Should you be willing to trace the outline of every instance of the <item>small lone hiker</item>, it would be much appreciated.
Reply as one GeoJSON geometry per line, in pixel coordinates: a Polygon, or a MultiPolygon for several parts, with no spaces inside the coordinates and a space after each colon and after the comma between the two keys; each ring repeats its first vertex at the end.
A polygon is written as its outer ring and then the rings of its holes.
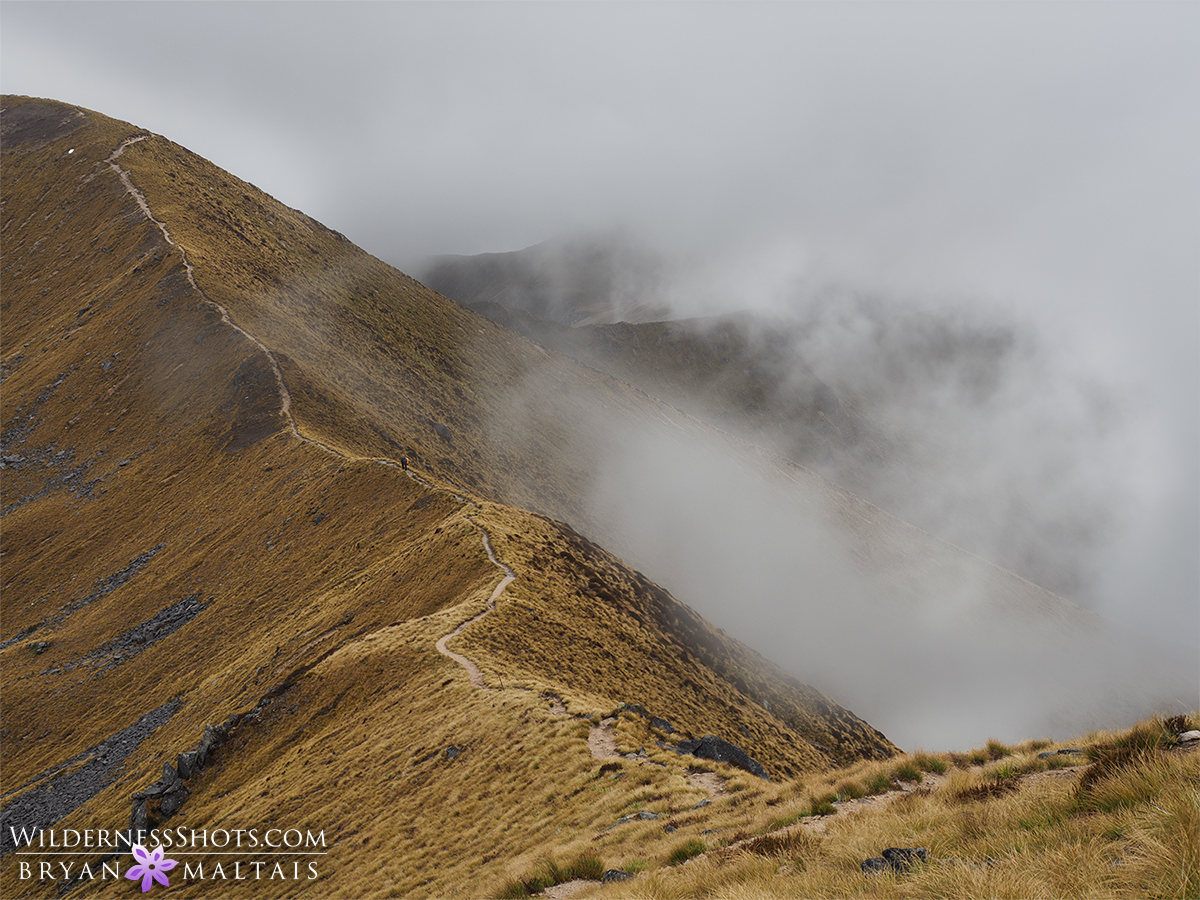
{"type": "Polygon", "coordinates": [[[403,471],[408,471],[408,458],[406,455],[402,455],[400,462],[403,471]]]}

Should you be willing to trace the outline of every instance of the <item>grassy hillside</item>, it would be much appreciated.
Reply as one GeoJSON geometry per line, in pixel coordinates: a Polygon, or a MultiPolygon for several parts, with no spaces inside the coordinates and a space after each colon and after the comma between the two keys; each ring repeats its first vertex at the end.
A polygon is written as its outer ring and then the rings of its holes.
{"type": "MultiPolygon", "coordinates": [[[[1200,723],[1194,714],[1172,720],[1147,719],[1127,731],[1090,733],[1064,745],[1036,739],[1009,746],[996,741],[965,753],[918,753],[815,775],[782,786],[750,787],[716,804],[723,814],[701,842],[676,841],[670,848],[653,847],[635,865],[636,879],[608,885],[580,884],[572,897],[773,897],[952,898],[962,897],[1183,898],[1200,894],[1200,744],[1178,744],[1176,730],[1200,723]],[[862,863],[890,847],[926,849],[926,860],[905,872],[864,873],[862,863]]],[[[520,895],[520,876],[505,884],[509,896],[520,895]]]]}
{"type": "MultiPolygon", "coordinates": [[[[649,742],[650,713],[674,724],[653,734],[667,744],[711,732],[738,742],[776,778],[897,751],[881,733],[731,640],[659,588],[559,522],[496,502],[527,490],[504,462],[518,449],[548,506],[571,490],[572,474],[549,449],[504,439],[502,388],[535,367],[596,383],[594,396],[657,416],[657,408],[632,390],[574,366],[437,296],[308,219],[169,142],[98,114],[47,101],[3,100],[3,605],[0,609],[4,853],[0,890],[5,896],[120,895],[132,888],[123,878],[73,884],[65,873],[25,878],[13,846],[9,826],[114,831],[129,825],[131,800],[217,724],[229,734],[179,792],[183,808],[169,816],[151,795],[148,823],[201,829],[286,827],[323,832],[329,843],[316,880],[262,880],[253,896],[395,896],[478,895],[534,847],[590,840],[626,810],[651,801],[663,810],[690,807],[707,793],[688,781],[690,767],[739,772],[649,742]],[[658,761],[637,779],[613,779],[587,743],[610,713],[617,747],[630,754],[645,746],[658,761]],[[482,667],[483,689],[434,644],[488,608],[502,563],[516,574],[487,617],[449,644],[482,667]],[[491,561],[482,536],[490,531],[499,563],[491,561]],[[403,453],[421,474],[398,468],[403,453]]],[[[175,873],[171,889],[180,896],[213,896],[213,881],[175,873]]],[[[107,855],[97,848],[74,859],[100,866],[107,855]]]]}

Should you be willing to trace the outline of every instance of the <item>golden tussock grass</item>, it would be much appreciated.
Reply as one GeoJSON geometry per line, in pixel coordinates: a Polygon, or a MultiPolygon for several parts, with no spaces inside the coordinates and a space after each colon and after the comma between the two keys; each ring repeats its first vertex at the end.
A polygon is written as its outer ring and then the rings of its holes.
{"type": "MultiPolygon", "coordinates": [[[[1096,733],[1074,744],[1097,754],[1097,761],[1064,769],[1038,767],[1037,751],[1053,745],[1042,740],[1012,747],[999,760],[950,770],[934,784],[822,819],[819,831],[802,822],[772,831],[727,850],[714,850],[678,868],[661,867],[632,881],[596,889],[587,896],[620,897],[1081,897],[1194,897],[1200,887],[1200,752],[1173,748],[1160,719],[1149,719],[1124,732],[1096,733]],[[927,846],[931,861],[906,875],[864,875],[858,864],[889,846],[927,846]],[[1134,744],[1134,751],[1105,755],[1134,744]],[[980,789],[995,784],[1007,785],[996,791],[980,789]],[[1157,736],[1157,746],[1148,744],[1147,734],[1157,736]]],[[[793,796],[842,777],[832,773],[796,782],[787,793],[793,796]]],[[[759,812],[770,827],[769,808],[759,812]]]]}

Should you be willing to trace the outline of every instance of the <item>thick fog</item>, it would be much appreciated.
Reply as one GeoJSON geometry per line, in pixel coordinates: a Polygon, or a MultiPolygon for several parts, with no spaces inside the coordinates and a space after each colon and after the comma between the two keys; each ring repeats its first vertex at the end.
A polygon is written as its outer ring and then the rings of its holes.
{"type": "Polygon", "coordinates": [[[1089,729],[1127,724],[1148,709],[1183,711],[1196,706],[1195,655],[1137,640],[1024,584],[979,557],[936,546],[932,539],[891,523],[877,529],[839,508],[836,494],[814,493],[807,478],[773,477],[720,447],[642,431],[623,431],[612,421],[601,430],[609,435],[594,494],[594,512],[605,524],[620,523],[620,548],[629,560],[729,631],[849,708],[907,749],[975,746],[990,737],[1013,741],[1036,735],[1065,739],[1089,729]]]}
{"type": "MultiPolygon", "coordinates": [[[[1200,649],[1200,166],[1200,6],[1193,4],[973,4],[45,3],[0,3],[0,90],[73,102],[165,135],[336,229],[372,253],[410,271],[431,255],[509,251],[583,232],[632,234],[642,269],[623,284],[630,309],[662,308],[679,317],[751,309],[784,323],[797,359],[861,409],[894,443],[870,485],[875,502],[1072,596],[1083,605],[1154,639],[1200,649]],[[652,299],[639,302],[635,285],[656,253],[652,299]],[[947,328],[960,352],[938,353],[947,328]]],[[[807,570],[791,546],[822,547],[822,520],[779,507],[778,491],[711,471],[708,451],[672,450],[634,434],[604,473],[606,514],[645,531],[647,518],[633,500],[653,498],[661,526],[637,538],[668,588],[725,627],[745,608],[720,579],[760,579],[756,597],[782,597],[796,580],[817,579],[832,595],[844,587],[832,550],[807,570]],[[697,483],[711,490],[721,512],[693,515],[697,483]],[[738,533],[704,531],[707,521],[776,523],[738,533]],[[720,574],[670,560],[724,559],[720,574]]],[[[899,692],[939,626],[908,643],[909,662],[892,658],[831,611],[827,627],[865,678],[899,692]]],[[[840,698],[839,688],[779,644],[789,605],[762,605],[749,640],[840,698]]],[[[863,461],[851,456],[821,468],[830,478],[865,478],[863,461]]],[[[1001,636],[988,649],[967,643],[969,659],[1020,655],[1001,636]]],[[[860,694],[849,668],[824,666],[860,694]]]]}

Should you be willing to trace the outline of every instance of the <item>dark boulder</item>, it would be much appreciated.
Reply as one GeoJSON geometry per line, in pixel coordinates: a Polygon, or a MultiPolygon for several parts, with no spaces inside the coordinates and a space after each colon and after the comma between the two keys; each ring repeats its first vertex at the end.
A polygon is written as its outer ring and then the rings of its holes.
{"type": "Polygon", "coordinates": [[[205,729],[196,750],[196,763],[198,767],[204,766],[207,762],[211,753],[214,751],[219,744],[223,736],[210,724],[206,724],[205,729]]]}
{"type": "Polygon", "coordinates": [[[163,817],[174,815],[181,807],[188,793],[186,787],[180,782],[178,787],[170,792],[164,795],[159,807],[159,815],[163,817]]]}
{"type": "Polygon", "coordinates": [[[924,864],[927,860],[927,848],[919,847],[917,848],[887,848],[882,851],[882,857],[871,858],[863,861],[859,866],[865,874],[871,875],[892,872],[898,874],[905,874],[918,864],[924,864]]]}
{"type": "Polygon", "coordinates": [[[614,869],[610,869],[605,871],[602,875],[601,881],[606,884],[612,882],[617,882],[629,880],[635,877],[633,874],[619,870],[614,869]]]}
{"type": "Polygon", "coordinates": [[[923,847],[916,848],[887,848],[882,851],[883,858],[889,862],[896,871],[905,872],[918,863],[924,864],[927,860],[927,850],[923,847]]]}
{"type": "Polygon", "coordinates": [[[174,768],[168,763],[163,763],[163,775],[160,780],[135,796],[140,796],[146,798],[158,798],[182,786],[182,782],[174,768]]]}
{"type": "Polygon", "coordinates": [[[145,800],[135,795],[130,820],[130,827],[136,842],[140,840],[137,836],[139,832],[144,832],[148,830],[148,818],[145,800]]]}
{"type": "Polygon", "coordinates": [[[770,780],[765,768],[758,762],[750,757],[745,751],[733,744],[713,735],[706,735],[701,738],[684,740],[679,742],[677,751],[717,762],[724,762],[738,767],[765,780],[770,780]]]}
{"type": "Polygon", "coordinates": [[[191,778],[198,772],[199,768],[197,761],[198,755],[197,751],[188,751],[178,754],[176,768],[180,778],[186,780],[191,778]]]}
{"type": "Polygon", "coordinates": [[[1048,758],[1060,755],[1083,755],[1085,751],[1081,748],[1064,748],[1059,750],[1042,752],[1037,755],[1037,758],[1042,759],[1048,758]]]}

